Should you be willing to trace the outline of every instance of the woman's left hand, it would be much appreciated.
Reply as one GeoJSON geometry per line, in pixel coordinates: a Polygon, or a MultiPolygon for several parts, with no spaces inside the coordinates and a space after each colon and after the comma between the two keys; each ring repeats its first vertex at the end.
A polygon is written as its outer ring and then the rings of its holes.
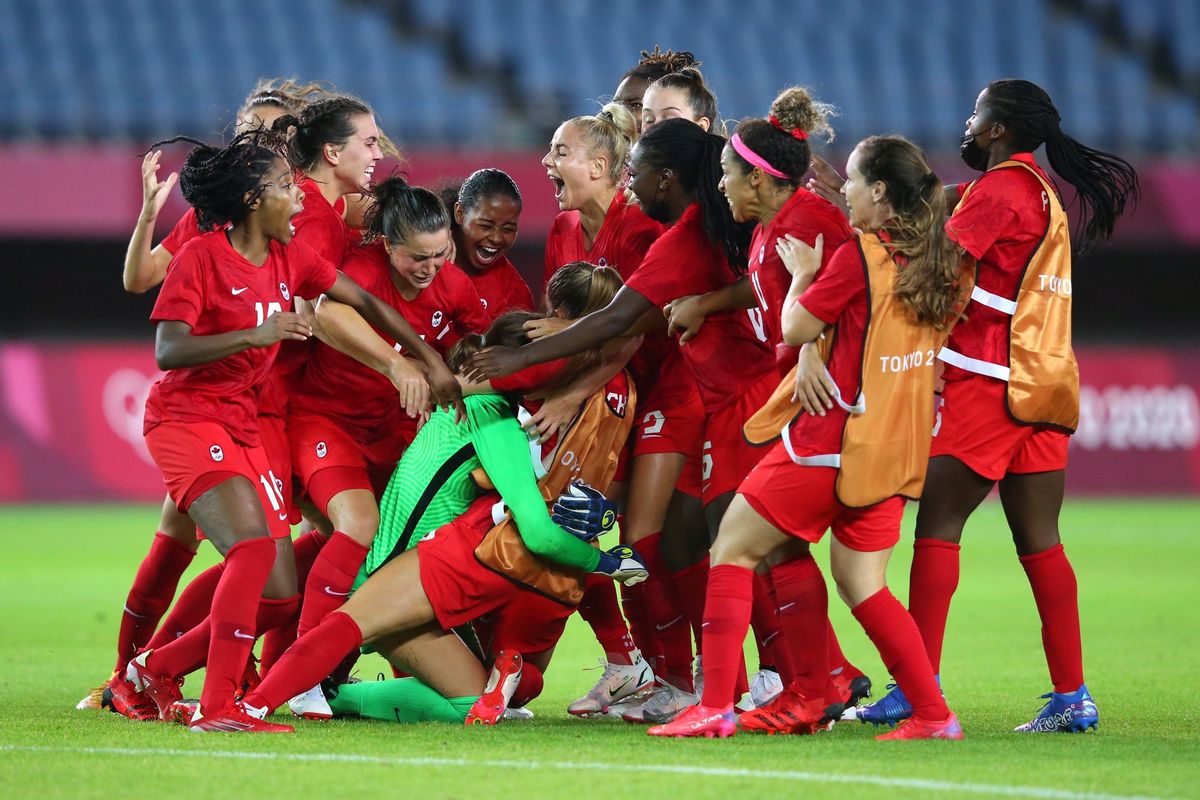
{"type": "Polygon", "coordinates": [[[800,274],[810,276],[814,275],[821,265],[823,249],[823,234],[818,234],[812,247],[790,234],[776,240],[775,248],[788,271],[793,276],[800,274]]]}
{"type": "Polygon", "coordinates": [[[497,377],[505,376],[515,373],[526,366],[520,348],[500,346],[486,348],[470,357],[467,362],[464,371],[465,376],[470,382],[478,383],[497,377]]]}
{"type": "Polygon", "coordinates": [[[547,397],[539,409],[523,427],[529,435],[537,434],[539,443],[545,442],[565,429],[579,412],[580,402],[575,393],[569,390],[554,393],[547,397]]]}
{"type": "Polygon", "coordinates": [[[570,325],[572,321],[554,317],[531,320],[524,323],[523,328],[526,332],[530,340],[535,340],[558,333],[570,325]]]}

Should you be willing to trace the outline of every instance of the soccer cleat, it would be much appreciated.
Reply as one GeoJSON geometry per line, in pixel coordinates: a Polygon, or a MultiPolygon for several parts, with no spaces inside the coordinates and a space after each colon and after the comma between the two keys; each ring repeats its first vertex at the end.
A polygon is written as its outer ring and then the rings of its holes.
{"type": "Polygon", "coordinates": [[[115,670],[108,681],[90,690],[75,706],[75,710],[99,710],[112,707],[106,695],[106,691],[112,679],[118,675],[115,670]]]}
{"type": "Polygon", "coordinates": [[[180,700],[171,704],[168,710],[167,721],[171,723],[187,726],[194,720],[198,718],[200,713],[199,708],[199,702],[196,700],[180,700]]]}
{"type": "Polygon", "coordinates": [[[704,678],[702,658],[702,654],[696,654],[694,658],[692,667],[693,671],[693,680],[694,692],[699,696],[703,695],[704,678]]]}
{"type": "Polygon", "coordinates": [[[483,694],[474,702],[464,721],[464,725],[496,725],[503,717],[520,681],[523,668],[523,660],[520,652],[501,649],[496,658],[483,694]]]}
{"type": "Polygon", "coordinates": [[[727,706],[723,709],[696,705],[687,709],[671,722],[650,727],[647,731],[648,735],[666,737],[684,738],[689,737],[726,738],[736,734],[737,725],[732,708],[727,706]]]}
{"type": "Polygon", "coordinates": [[[326,721],[332,719],[333,714],[325,695],[319,685],[290,698],[287,704],[293,715],[299,718],[315,721],[326,721]]]}
{"type": "Polygon", "coordinates": [[[503,720],[516,721],[530,721],[536,717],[533,711],[523,707],[508,707],[502,716],[503,720]]]}
{"type": "Polygon", "coordinates": [[[124,677],[114,676],[104,691],[106,705],[114,712],[134,721],[154,721],[162,719],[161,714],[156,702],[144,692],[137,691],[132,683],[124,677]]]}
{"type": "Polygon", "coordinates": [[[765,706],[775,699],[783,690],[782,681],[778,673],[773,670],[766,670],[760,669],[753,676],[750,682],[750,690],[735,707],[735,711],[742,713],[765,706]]]}
{"type": "Polygon", "coordinates": [[[824,699],[810,699],[792,689],[786,689],[766,706],[741,714],[737,723],[743,731],[773,735],[782,734],[805,735],[831,729],[835,720],[842,714],[841,704],[827,704],[824,699]]]}
{"type": "Polygon", "coordinates": [[[250,714],[240,705],[235,704],[227,707],[219,712],[205,716],[199,716],[190,720],[187,728],[193,732],[265,733],[294,733],[294,728],[289,725],[271,723],[250,714]]]}
{"type": "Polygon", "coordinates": [[[621,717],[627,721],[660,724],[668,722],[675,718],[684,710],[699,703],[700,697],[696,694],[679,689],[664,681],[660,689],[653,692],[645,702],[635,709],[630,710],[629,714],[637,714],[640,718],[631,719],[627,714],[621,717]]]}
{"type": "Polygon", "coordinates": [[[606,715],[613,706],[620,704],[651,686],[654,681],[654,674],[650,667],[642,657],[639,651],[634,650],[631,655],[633,663],[629,665],[606,663],[603,674],[593,688],[584,696],[571,703],[568,708],[568,714],[585,717],[606,715]]]}
{"type": "Polygon", "coordinates": [[[145,651],[130,661],[126,671],[126,677],[136,691],[144,693],[154,702],[158,709],[158,719],[167,720],[167,711],[172,703],[183,698],[180,689],[184,680],[172,678],[150,670],[146,665],[147,660],[152,651],[145,651]]]}
{"type": "Polygon", "coordinates": [[[1048,701],[1033,720],[1014,729],[1017,732],[1040,733],[1081,733],[1098,728],[1098,709],[1085,684],[1073,693],[1061,693],[1053,692],[1040,696],[1048,701]]]}
{"type": "Polygon", "coordinates": [[[846,666],[831,673],[831,683],[836,696],[847,708],[847,714],[863,700],[871,696],[872,683],[869,677],[857,672],[848,672],[846,666]]]}
{"type": "Polygon", "coordinates": [[[951,713],[945,720],[928,721],[917,718],[911,718],[901,723],[895,730],[876,736],[876,740],[885,741],[902,740],[937,739],[959,740],[963,739],[963,731],[955,715],[951,713]]]}
{"type": "MultiPolygon", "coordinates": [[[[854,717],[844,716],[843,719],[857,719],[863,723],[870,723],[877,726],[883,724],[894,725],[911,717],[912,713],[912,708],[903,691],[896,683],[887,684],[888,693],[877,702],[850,710],[846,713],[854,713],[854,717]]],[[[940,686],[940,677],[935,675],[935,679],[940,686]]]]}
{"type": "Polygon", "coordinates": [[[258,671],[257,666],[259,659],[251,652],[248,656],[242,679],[238,691],[235,696],[235,699],[240,699],[254,692],[263,681],[258,671]]]}

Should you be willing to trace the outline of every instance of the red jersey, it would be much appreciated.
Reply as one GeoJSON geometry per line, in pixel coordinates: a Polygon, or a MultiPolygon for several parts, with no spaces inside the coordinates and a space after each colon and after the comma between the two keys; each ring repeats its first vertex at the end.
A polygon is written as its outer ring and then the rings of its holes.
{"type": "MultiPolygon", "coordinates": [[[[374,442],[395,426],[411,427],[414,423],[401,410],[396,390],[386,377],[324,343],[316,343],[305,370],[302,389],[291,398],[292,412],[317,414],[331,419],[364,443],[374,442]]],[[[411,301],[406,301],[391,279],[392,272],[382,241],[354,250],[343,264],[343,272],[366,290],[400,313],[421,337],[444,357],[451,344],[467,333],[485,331],[488,322],[472,283],[462,272],[452,267],[440,269],[432,284],[411,301]]],[[[388,333],[376,330],[379,336],[401,352],[400,347],[388,333]]]]}
{"type": "MultiPolygon", "coordinates": [[[[750,386],[774,368],[774,359],[764,333],[756,333],[749,310],[739,309],[710,315],[698,334],[678,348],[692,370],[706,411],[711,412],[737,399],[739,390],[750,386]]],[[[652,245],[641,265],[625,284],[659,308],[680,297],[707,293],[731,284],[736,280],[721,246],[712,244],[705,234],[700,206],[694,203],[688,207],[678,221],[652,245]]]]}
{"type": "MultiPolygon", "coordinates": [[[[296,237],[337,266],[344,260],[351,240],[351,231],[337,206],[328,202],[321,193],[319,184],[310,178],[305,178],[298,184],[303,192],[303,210],[292,219],[296,237]]],[[[337,205],[345,206],[340,197],[337,205]]]]}
{"type": "Polygon", "coordinates": [[[185,243],[200,234],[197,217],[194,208],[189,207],[185,214],[180,219],[164,239],[160,243],[163,248],[173,255],[177,254],[185,243]]]}
{"type": "Polygon", "coordinates": [[[562,266],[579,260],[616,269],[623,279],[628,279],[638,267],[650,246],[665,231],[665,226],[648,218],[637,204],[628,204],[623,192],[618,191],[611,204],[590,249],[585,247],[583,229],[578,211],[565,211],[556,216],[546,243],[543,294],[550,277],[562,266]]]}
{"type": "MultiPolygon", "coordinates": [[[[338,278],[335,266],[302,243],[294,242],[286,246],[271,240],[267,259],[261,266],[250,263],[232,247],[224,230],[202,234],[186,244],[174,258],[151,315],[151,321],[181,321],[191,326],[191,335],[202,336],[254,328],[272,314],[290,307],[293,293],[315,297],[328,290],[338,278]]],[[[207,364],[171,370],[152,387],[146,406],[144,432],[165,421],[213,421],[222,424],[239,444],[254,446],[260,445],[257,396],[274,362],[279,345],[262,348],[251,348],[207,364]]]]}
{"type": "Polygon", "coordinates": [[[522,310],[531,311],[535,308],[531,291],[527,283],[513,264],[506,256],[500,256],[494,264],[484,271],[467,270],[450,263],[446,267],[459,270],[471,280],[480,298],[482,306],[490,322],[510,310],[522,310]]]}
{"type": "Polygon", "coordinates": [[[767,340],[775,349],[776,362],[781,375],[785,375],[797,361],[799,349],[784,344],[781,327],[782,306],[791,284],[791,277],[775,249],[776,241],[789,233],[812,247],[817,235],[824,235],[822,268],[827,265],[840,246],[852,237],[853,233],[843,212],[828,201],[808,191],[801,189],[794,192],[768,226],[756,225],[749,248],[749,279],[761,313],[761,323],[766,332],[767,340]]]}
{"type": "MultiPolygon", "coordinates": [[[[977,179],[965,204],[951,215],[945,226],[948,236],[978,261],[976,287],[1004,298],[1015,298],[1025,267],[1040,244],[1049,224],[1049,199],[1038,179],[1023,168],[991,170],[977,179]]],[[[1009,329],[1012,317],[977,301],[972,303],[953,329],[946,347],[974,358],[1005,366],[1009,364],[1009,329]]],[[[1031,152],[1014,154],[1010,159],[1028,164],[1049,182],[1049,176],[1035,163],[1031,152]]],[[[945,380],[959,380],[973,375],[947,363],[944,372],[945,380]]],[[[958,186],[960,196],[968,184],[958,186]]]]}
{"type": "MultiPolygon", "coordinates": [[[[836,384],[843,401],[849,405],[855,405],[861,386],[862,360],[865,334],[869,308],[866,277],[858,242],[857,237],[841,246],[826,265],[818,272],[815,280],[798,300],[806,310],[828,324],[836,323],[837,329],[827,368],[836,384]]],[[[789,435],[794,454],[806,456],[839,453],[848,412],[836,404],[822,416],[813,416],[803,413],[791,423],[785,435],[789,435]]]]}

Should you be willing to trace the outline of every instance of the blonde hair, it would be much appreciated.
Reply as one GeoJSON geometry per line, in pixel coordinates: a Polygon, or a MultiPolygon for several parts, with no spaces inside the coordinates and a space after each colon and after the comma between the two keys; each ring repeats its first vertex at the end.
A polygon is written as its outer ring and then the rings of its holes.
{"type": "Polygon", "coordinates": [[[627,158],[637,137],[637,124],[631,112],[624,106],[615,102],[608,102],[597,115],[583,115],[569,119],[565,124],[577,129],[583,134],[587,142],[589,154],[593,157],[602,156],[608,158],[608,176],[614,185],[620,182],[625,168],[627,158]]]}
{"type": "Polygon", "coordinates": [[[551,311],[561,311],[566,319],[577,319],[606,307],[623,285],[621,275],[612,268],[594,266],[586,261],[568,263],[557,270],[550,279],[546,288],[546,300],[551,311]]]}

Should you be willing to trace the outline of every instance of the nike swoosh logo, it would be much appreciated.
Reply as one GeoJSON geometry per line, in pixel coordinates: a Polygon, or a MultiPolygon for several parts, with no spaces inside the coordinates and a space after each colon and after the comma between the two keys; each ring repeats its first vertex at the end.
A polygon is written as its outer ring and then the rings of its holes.
{"type": "Polygon", "coordinates": [[[679,622],[685,618],[681,615],[665,624],[655,624],[656,630],[660,632],[665,630],[679,622]]]}
{"type": "Polygon", "coordinates": [[[254,635],[250,635],[242,633],[239,629],[235,629],[234,634],[236,638],[252,640],[256,638],[254,635]]]}
{"type": "Polygon", "coordinates": [[[609,690],[610,699],[615,698],[619,692],[627,686],[630,682],[632,678],[628,676],[621,684],[613,689],[609,690]]]}
{"type": "Polygon", "coordinates": [[[250,287],[243,287],[241,288],[231,288],[231,293],[235,296],[239,295],[248,289],[250,287]]]}
{"type": "Polygon", "coordinates": [[[289,513],[280,513],[277,518],[281,521],[287,521],[289,517],[289,513]]]}
{"type": "Polygon", "coordinates": [[[350,593],[350,591],[342,592],[334,591],[330,586],[324,587],[324,592],[329,595],[334,596],[347,597],[350,593]]]}
{"type": "Polygon", "coordinates": [[[139,614],[133,611],[125,604],[124,609],[125,613],[138,619],[147,619],[148,615],[139,614]]]}

